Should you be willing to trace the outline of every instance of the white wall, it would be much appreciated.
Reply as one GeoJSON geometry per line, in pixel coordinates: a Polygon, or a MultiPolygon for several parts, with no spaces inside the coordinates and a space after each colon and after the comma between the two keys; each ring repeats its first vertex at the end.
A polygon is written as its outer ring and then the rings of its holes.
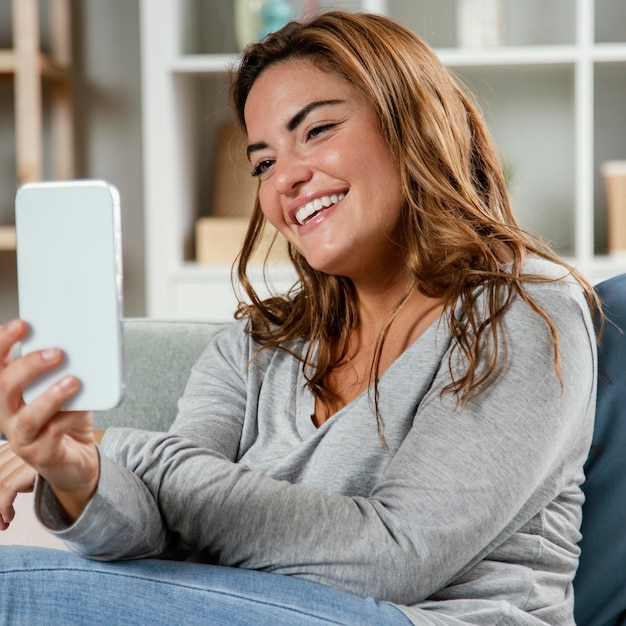
{"type": "MultiPolygon", "coordinates": [[[[124,260],[124,308],[126,316],[139,316],[145,313],[143,210],[141,132],[141,110],[138,0],[73,0],[77,150],[77,176],[83,178],[103,178],[116,185],[121,193],[124,260]]],[[[13,93],[10,81],[0,81],[0,224],[12,221],[13,199],[15,188],[15,154],[13,136],[13,93]]],[[[13,252],[0,252],[0,321],[17,315],[17,290],[15,278],[15,258],[13,252]]],[[[11,47],[11,0],[0,0],[0,48],[11,47]]],[[[46,2],[40,2],[43,34],[47,23],[46,2]]]]}

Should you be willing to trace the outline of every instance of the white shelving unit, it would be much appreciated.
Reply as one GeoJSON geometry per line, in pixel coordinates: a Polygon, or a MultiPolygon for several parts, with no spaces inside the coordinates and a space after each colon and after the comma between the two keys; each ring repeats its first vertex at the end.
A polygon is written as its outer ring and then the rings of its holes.
{"type": "MultiPolygon", "coordinates": [[[[443,62],[475,92],[512,174],[511,191],[522,226],[554,243],[555,247],[594,282],[626,270],[626,258],[606,255],[606,223],[604,193],[598,167],[602,160],[626,158],[626,8],[611,0],[503,0],[511,25],[503,46],[487,49],[456,48],[455,0],[386,0],[354,2],[325,2],[329,6],[386,13],[405,23],[434,46],[443,62]]],[[[230,290],[230,266],[201,266],[193,262],[192,243],[195,219],[211,213],[209,203],[215,126],[229,118],[225,95],[227,72],[236,64],[237,54],[232,28],[232,2],[224,0],[141,0],[146,242],[147,254],[147,314],[156,317],[231,317],[235,301],[230,290]]],[[[290,287],[292,276],[287,269],[276,266],[270,270],[270,280],[277,288],[290,287]]]]}

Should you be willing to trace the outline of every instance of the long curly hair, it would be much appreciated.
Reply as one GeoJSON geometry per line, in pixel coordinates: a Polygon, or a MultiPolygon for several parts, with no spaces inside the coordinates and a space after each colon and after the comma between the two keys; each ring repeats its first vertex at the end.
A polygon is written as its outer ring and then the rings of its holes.
{"type": "MultiPolygon", "coordinates": [[[[399,167],[404,201],[400,216],[402,255],[412,281],[404,299],[394,308],[378,339],[370,375],[375,384],[376,415],[380,429],[377,380],[382,348],[390,326],[412,290],[444,300],[447,321],[465,366],[448,388],[462,402],[485,389],[498,375],[506,358],[506,342],[501,340],[502,315],[515,292],[520,295],[547,323],[552,333],[556,367],[559,371],[558,335],[552,321],[527,294],[522,283],[546,279],[521,273],[523,259],[530,253],[565,265],[549,248],[522,231],[513,215],[500,162],[486,126],[476,107],[424,41],[396,21],[379,15],[329,12],[302,23],[293,21],[263,41],[247,47],[231,84],[232,103],[240,124],[245,131],[244,109],[249,92],[260,74],[271,65],[295,59],[310,59],[318,68],[343,77],[366,97],[379,120],[381,131],[399,167]],[[474,302],[478,286],[487,298],[487,316],[478,316],[474,302]],[[461,315],[454,314],[455,304],[460,303],[461,315]]],[[[237,266],[237,277],[252,304],[241,303],[237,315],[249,318],[249,331],[262,347],[275,346],[300,337],[311,341],[306,361],[312,368],[306,384],[326,409],[331,411],[336,399],[324,383],[330,373],[347,355],[348,338],[359,323],[354,287],[350,279],[318,272],[290,245],[289,254],[300,280],[288,294],[261,300],[247,278],[247,267],[266,223],[257,199],[237,266]]],[[[566,268],[582,284],[590,303],[595,300],[591,286],[570,267],[566,268]]]]}

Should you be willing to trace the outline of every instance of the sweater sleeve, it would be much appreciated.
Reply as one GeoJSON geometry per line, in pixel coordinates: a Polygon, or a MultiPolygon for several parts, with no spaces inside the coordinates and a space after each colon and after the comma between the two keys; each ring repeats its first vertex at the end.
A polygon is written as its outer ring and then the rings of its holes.
{"type": "MultiPolygon", "coordinates": [[[[100,477],[96,493],[79,519],[69,527],[58,509],[56,498],[46,481],[39,477],[36,487],[36,513],[39,520],[49,531],[65,541],[70,549],[95,559],[110,560],[164,556],[173,557],[185,556],[189,551],[178,535],[167,528],[157,504],[157,500],[138,475],[131,470],[135,464],[130,457],[130,469],[121,461],[118,451],[136,430],[116,427],[106,430],[100,446],[100,477]]],[[[234,324],[217,335],[207,347],[203,356],[193,368],[184,395],[179,402],[179,414],[171,428],[182,436],[187,436],[192,443],[212,452],[218,458],[234,460],[237,454],[246,402],[246,373],[250,350],[240,324],[234,324]],[[206,397],[212,398],[211,420],[206,419],[206,397]]],[[[155,443],[150,452],[150,463],[160,463],[159,446],[155,443]]]]}
{"type": "Polygon", "coordinates": [[[39,520],[50,532],[66,542],[69,549],[83,554],[88,553],[90,558],[102,560],[126,559],[140,556],[144,558],[183,555],[184,547],[177,544],[176,540],[160,520],[160,513],[150,492],[136,475],[101,454],[100,459],[101,469],[98,488],[83,513],[72,525],[68,526],[58,507],[57,501],[49,484],[39,476],[35,491],[35,509],[39,520]]]}
{"type": "MultiPolygon", "coordinates": [[[[125,431],[123,445],[118,445],[116,461],[136,474],[151,493],[167,528],[220,564],[301,576],[355,593],[410,606],[426,598],[485,557],[563,491],[565,476],[577,474],[568,464],[582,465],[592,426],[595,377],[593,337],[588,312],[580,299],[563,290],[545,287],[536,300],[556,325],[560,341],[560,378],[555,371],[555,358],[549,326],[518,297],[512,302],[505,315],[507,362],[501,376],[481,394],[461,405],[442,390],[451,382],[446,359],[417,411],[413,426],[376,486],[368,496],[330,495],[271,478],[235,462],[180,435],[125,431]]],[[[136,525],[138,513],[129,497],[122,515],[136,525]]]]}

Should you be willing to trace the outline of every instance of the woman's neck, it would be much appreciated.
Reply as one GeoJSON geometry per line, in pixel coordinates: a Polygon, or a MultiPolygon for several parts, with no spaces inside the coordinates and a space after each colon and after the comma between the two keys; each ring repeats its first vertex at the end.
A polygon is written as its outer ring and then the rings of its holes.
{"type": "Polygon", "coordinates": [[[376,294],[370,292],[364,299],[359,292],[358,299],[359,323],[352,336],[349,343],[354,352],[362,351],[373,357],[376,345],[382,333],[393,317],[388,329],[380,365],[384,368],[384,363],[390,364],[437,318],[441,315],[444,307],[443,300],[428,297],[415,289],[409,293],[404,289],[376,294]]]}
{"type": "Polygon", "coordinates": [[[317,401],[313,421],[318,426],[344,406],[353,400],[372,384],[375,376],[380,377],[403,352],[441,315],[444,309],[443,299],[430,298],[415,290],[407,295],[406,286],[401,290],[358,291],[359,323],[348,339],[343,359],[339,363],[326,377],[325,383],[335,395],[336,401],[332,410],[328,407],[324,407],[317,401]],[[382,333],[387,326],[387,331],[378,363],[376,363],[378,348],[382,333]],[[403,304],[396,312],[389,326],[390,317],[404,299],[403,304]]]}

